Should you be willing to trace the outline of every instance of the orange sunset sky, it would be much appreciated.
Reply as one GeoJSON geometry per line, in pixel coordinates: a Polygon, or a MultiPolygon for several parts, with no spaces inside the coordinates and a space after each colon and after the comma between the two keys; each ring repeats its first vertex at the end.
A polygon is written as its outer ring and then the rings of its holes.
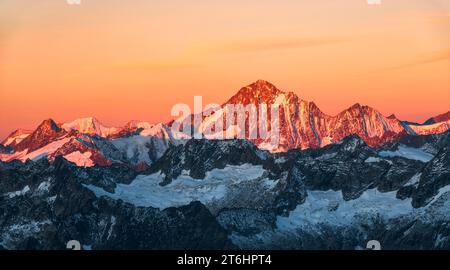
{"type": "Polygon", "coordinates": [[[382,0],[381,5],[368,5],[366,0],[132,0],[81,0],[81,5],[70,5],[64,0],[0,0],[0,139],[17,128],[32,129],[44,119],[50,117],[61,123],[81,117],[94,116],[107,125],[121,125],[132,119],[156,122],[169,120],[171,106],[180,102],[192,105],[194,94],[203,96],[204,104],[208,102],[223,103],[243,86],[259,79],[269,80],[282,90],[293,91],[302,98],[314,101],[325,113],[335,114],[357,102],[372,106],[386,115],[394,113],[402,120],[422,121],[431,116],[450,110],[450,0],[382,0]]]}

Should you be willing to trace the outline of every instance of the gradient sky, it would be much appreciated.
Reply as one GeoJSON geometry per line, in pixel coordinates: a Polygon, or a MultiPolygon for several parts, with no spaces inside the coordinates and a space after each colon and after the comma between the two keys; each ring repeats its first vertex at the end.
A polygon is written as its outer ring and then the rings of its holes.
{"type": "Polygon", "coordinates": [[[205,102],[223,103],[243,86],[259,79],[269,80],[282,90],[293,91],[302,98],[313,101],[326,113],[335,114],[357,102],[372,106],[386,115],[393,113],[405,120],[422,121],[431,116],[450,110],[450,0],[382,0],[382,5],[368,5],[366,0],[322,0],[318,1],[280,0],[81,0],[81,5],[68,5],[65,0],[0,0],[0,139],[16,128],[33,128],[46,118],[52,118],[59,122],[63,122],[86,116],[95,116],[107,125],[121,125],[133,119],[157,122],[169,120],[171,106],[179,102],[192,104],[194,95],[202,95],[205,102]]]}

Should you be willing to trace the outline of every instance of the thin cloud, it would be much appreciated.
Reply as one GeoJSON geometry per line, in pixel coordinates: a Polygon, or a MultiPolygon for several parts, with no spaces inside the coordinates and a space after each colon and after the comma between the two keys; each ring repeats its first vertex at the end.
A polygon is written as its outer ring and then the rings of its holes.
{"type": "Polygon", "coordinates": [[[429,64],[442,61],[449,60],[450,58],[450,48],[447,48],[447,49],[419,57],[418,58],[417,60],[394,67],[390,68],[391,70],[407,68],[419,65],[429,64]]]}
{"type": "Polygon", "coordinates": [[[297,49],[338,43],[345,42],[349,40],[348,38],[338,38],[332,37],[330,38],[286,38],[266,38],[247,40],[242,40],[231,42],[225,42],[217,45],[213,47],[215,52],[238,52],[256,52],[272,50],[297,49]]]}
{"type": "Polygon", "coordinates": [[[405,62],[405,63],[376,70],[373,70],[367,73],[362,73],[355,75],[358,77],[376,77],[380,75],[385,74],[389,71],[393,71],[405,69],[410,68],[416,66],[436,63],[438,62],[450,60],[450,48],[448,48],[443,50],[431,53],[425,55],[419,56],[415,59],[409,62],[405,62]]]}
{"type": "Polygon", "coordinates": [[[193,67],[198,65],[190,61],[182,59],[155,59],[157,60],[139,61],[133,61],[121,63],[112,64],[109,69],[115,69],[138,70],[150,70],[154,71],[161,70],[169,70],[187,68],[193,67]]]}
{"type": "Polygon", "coordinates": [[[346,38],[336,38],[298,39],[262,38],[260,39],[242,40],[230,42],[221,42],[211,43],[207,46],[203,47],[194,47],[185,51],[177,57],[173,57],[134,61],[133,60],[109,65],[107,69],[134,70],[143,70],[160,71],[187,68],[198,67],[201,62],[207,61],[212,54],[223,53],[258,52],[272,50],[295,49],[319,46],[344,42],[350,40],[346,38]]]}

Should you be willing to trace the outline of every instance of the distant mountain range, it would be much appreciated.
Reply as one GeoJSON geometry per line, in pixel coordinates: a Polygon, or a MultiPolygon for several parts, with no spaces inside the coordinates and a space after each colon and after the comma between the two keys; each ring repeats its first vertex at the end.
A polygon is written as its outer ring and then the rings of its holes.
{"type": "Polygon", "coordinates": [[[152,125],[145,122],[132,121],[121,127],[106,127],[93,117],[78,119],[69,123],[58,123],[50,119],[44,120],[34,131],[16,130],[0,144],[0,249],[65,249],[68,241],[77,239],[84,249],[169,249],[187,250],[202,249],[365,249],[368,241],[377,239],[383,249],[450,249],[450,146],[449,113],[434,117],[422,124],[406,123],[393,115],[386,117],[371,107],[356,104],[334,116],[325,115],[314,103],[303,100],[291,92],[283,92],[266,81],[258,81],[241,89],[211,115],[200,118],[199,130],[203,132],[211,127],[217,118],[229,113],[227,104],[266,104],[279,107],[280,145],[270,148],[267,139],[198,139],[171,129],[174,122],[152,125]]]}
{"type": "MultiPolygon", "coordinates": [[[[323,113],[314,103],[302,99],[292,92],[283,92],[267,81],[259,80],[254,83],[242,88],[233,96],[212,116],[204,117],[200,127],[204,130],[214,124],[210,117],[227,116],[226,104],[267,104],[269,108],[275,105],[279,106],[279,122],[280,138],[279,143],[276,147],[268,146],[268,139],[250,139],[257,147],[274,152],[283,152],[293,149],[319,148],[330,144],[337,143],[351,135],[356,135],[372,147],[379,147],[388,143],[397,141],[407,135],[426,135],[443,133],[450,128],[450,112],[431,118],[422,124],[415,124],[399,120],[393,115],[386,117],[376,110],[367,106],[356,104],[334,116],[323,113]]],[[[68,123],[58,123],[51,119],[45,120],[33,131],[19,129],[13,132],[0,144],[0,160],[5,161],[17,160],[26,161],[27,159],[36,160],[43,157],[54,160],[56,156],[61,156],[81,166],[108,165],[114,162],[123,162],[144,168],[152,163],[166,151],[170,145],[176,145],[189,138],[193,134],[173,134],[170,127],[171,123],[153,125],[146,122],[131,121],[122,127],[107,127],[94,117],[88,117],[75,120],[68,123]]],[[[247,114],[246,124],[249,131],[247,114]]],[[[224,132],[228,128],[224,126],[224,132]]]]}

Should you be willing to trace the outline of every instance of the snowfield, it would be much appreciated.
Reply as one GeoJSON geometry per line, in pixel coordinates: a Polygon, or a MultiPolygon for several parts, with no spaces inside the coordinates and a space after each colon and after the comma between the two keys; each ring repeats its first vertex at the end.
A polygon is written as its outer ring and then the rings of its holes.
{"type": "Polygon", "coordinates": [[[408,159],[417,160],[423,162],[428,162],[434,158],[434,156],[420,149],[409,147],[402,145],[400,145],[397,151],[380,151],[379,154],[382,157],[397,157],[395,156],[403,157],[408,159]]]}
{"type": "Polygon", "coordinates": [[[414,210],[411,204],[411,199],[401,200],[396,198],[396,192],[381,193],[376,189],[366,190],[358,199],[347,201],[343,199],[341,192],[329,191],[309,191],[308,196],[304,204],[298,205],[296,209],[291,212],[288,217],[278,217],[277,222],[277,228],[280,230],[291,230],[306,227],[310,227],[320,223],[326,223],[334,225],[343,226],[352,224],[360,216],[368,215],[373,216],[379,216],[389,220],[409,213],[414,210]]]}
{"type": "Polygon", "coordinates": [[[7,193],[6,196],[10,198],[10,199],[18,196],[22,196],[26,194],[26,193],[30,191],[30,189],[28,185],[23,188],[23,189],[18,191],[12,192],[7,193]]]}
{"type": "Polygon", "coordinates": [[[139,175],[130,185],[122,184],[118,184],[113,194],[105,191],[101,188],[91,185],[84,185],[98,196],[107,196],[114,199],[119,199],[137,206],[152,207],[158,208],[162,210],[169,207],[175,207],[187,205],[193,201],[199,201],[208,206],[210,206],[222,200],[226,200],[234,191],[245,188],[244,182],[251,182],[257,190],[271,190],[275,187],[276,182],[265,177],[265,170],[260,166],[256,166],[248,164],[244,164],[239,166],[228,166],[223,169],[214,169],[206,173],[205,179],[195,179],[189,176],[188,171],[184,171],[182,175],[175,179],[169,184],[165,186],[160,185],[165,176],[158,173],[147,175],[139,175]]]}
{"type": "MultiPolygon", "coordinates": [[[[386,224],[395,224],[397,220],[401,224],[405,222],[432,224],[438,222],[446,222],[450,214],[450,186],[444,186],[431,200],[425,207],[417,208],[412,207],[410,198],[403,200],[396,198],[396,191],[383,193],[375,189],[366,190],[358,199],[345,201],[340,192],[330,190],[326,191],[309,191],[306,201],[297,207],[286,216],[277,216],[275,228],[252,235],[244,235],[234,232],[230,236],[231,241],[241,248],[246,249],[256,247],[280,248],[287,249],[286,241],[294,243],[293,248],[303,239],[314,241],[321,237],[327,237],[328,228],[341,228],[343,232],[362,233],[362,238],[367,239],[362,224],[370,225],[382,221],[386,224]],[[284,243],[281,247],[278,243],[284,243]]],[[[445,240],[437,234],[435,246],[438,247],[445,240]]],[[[412,183],[420,176],[416,175],[410,179],[412,183]]],[[[355,246],[354,249],[361,249],[361,246],[355,246]]],[[[329,235],[330,239],[336,236],[329,235]]],[[[389,231],[389,226],[384,229],[389,231]]]]}
{"type": "Polygon", "coordinates": [[[81,153],[80,151],[76,151],[74,152],[73,152],[64,156],[65,159],[76,164],[77,166],[84,167],[91,167],[95,165],[91,158],[92,154],[91,152],[87,152],[81,153]]]}
{"type": "Polygon", "coordinates": [[[6,161],[10,161],[15,159],[20,160],[24,162],[29,159],[36,161],[42,158],[44,158],[53,153],[63,146],[66,143],[70,141],[70,137],[62,137],[60,139],[50,143],[43,147],[36,150],[32,152],[28,153],[28,149],[24,150],[25,151],[18,152],[11,154],[4,154],[0,155],[0,160],[6,161]]]}

